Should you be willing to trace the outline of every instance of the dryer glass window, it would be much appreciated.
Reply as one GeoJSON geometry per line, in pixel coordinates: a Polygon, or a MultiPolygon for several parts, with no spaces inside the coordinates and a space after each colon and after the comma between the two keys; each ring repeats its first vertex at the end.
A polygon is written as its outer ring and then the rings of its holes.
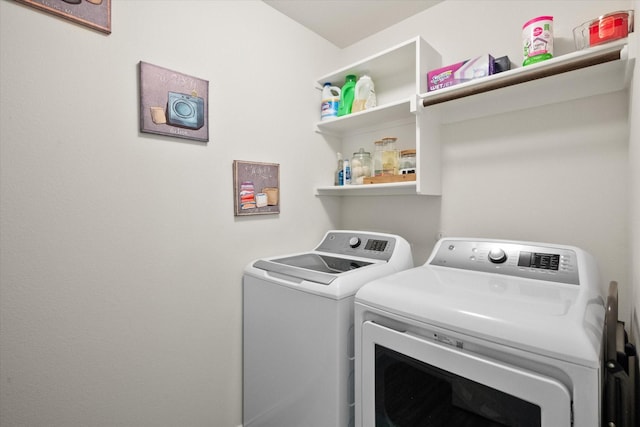
{"type": "Polygon", "coordinates": [[[541,427],[540,407],[497,390],[435,367],[376,344],[375,369],[375,409],[376,427],[449,427],[453,426],[494,427],[541,427]]]}

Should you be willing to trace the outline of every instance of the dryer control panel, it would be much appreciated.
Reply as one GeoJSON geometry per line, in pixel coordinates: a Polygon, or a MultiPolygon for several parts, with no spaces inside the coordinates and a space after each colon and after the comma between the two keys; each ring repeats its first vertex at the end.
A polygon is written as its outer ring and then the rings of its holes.
{"type": "Polygon", "coordinates": [[[579,278],[576,252],[572,249],[555,246],[535,245],[510,241],[442,239],[438,244],[427,264],[462,269],[495,273],[540,280],[579,285],[579,278]]]}

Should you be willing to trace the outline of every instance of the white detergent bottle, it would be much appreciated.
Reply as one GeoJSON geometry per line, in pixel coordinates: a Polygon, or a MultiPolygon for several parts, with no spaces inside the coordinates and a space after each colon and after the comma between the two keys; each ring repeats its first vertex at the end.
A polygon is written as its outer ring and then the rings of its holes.
{"type": "Polygon", "coordinates": [[[362,111],[368,109],[375,107],[377,103],[374,84],[371,78],[367,75],[363,75],[356,84],[354,92],[354,100],[352,108],[352,112],[362,111]]]}
{"type": "Polygon", "coordinates": [[[323,88],[322,92],[321,115],[321,120],[325,120],[331,118],[337,117],[341,91],[339,87],[334,86],[329,82],[325,82],[323,88]]]}

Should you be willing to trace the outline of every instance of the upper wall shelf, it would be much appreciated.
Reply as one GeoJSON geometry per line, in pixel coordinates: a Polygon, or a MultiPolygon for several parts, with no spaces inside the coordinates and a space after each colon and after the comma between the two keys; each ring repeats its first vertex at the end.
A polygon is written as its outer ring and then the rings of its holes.
{"type": "Polygon", "coordinates": [[[404,72],[407,68],[407,64],[415,64],[416,58],[416,44],[419,38],[415,38],[366,58],[358,62],[323,76],[317,80],[318,88],[322,88],[323,82],[332,82],[338,86],[342,86],[346,75],[350,74],[354,74],[358,76],[374,73],[376,84],[378,79],[384,79],[404,72]]]}
{"type": "Polygon", "coordinates": [[[366,74],[374,81],[378,107],[343,116],[317,122],[315,128],[316,132],[328,135],[343,137],[369,131],[399,123],[405,124],[415,122],[415,107],[411,107],[417,94],[426,91],[426,71],[441,64],[439,54],[418,36],[319,78],[316,82],[316,87],[320,90],[325,82],[330,82],[336,86],[342,86],[346,75],[353,74],[359,77],[366,74]]]}
{"type": "Polygon", "coordinates": [[[628,38],[560,56],[555,58],[443,89],[418,95],[418,104],[423,106],[430,114],[438,114],[438,121],[443,124],[452,123],[484,117],[497,114],[614,92],[626,88],[631,80],[635,58],[630,58],[628,44],[635,43],[633,32],[628,38]]]}

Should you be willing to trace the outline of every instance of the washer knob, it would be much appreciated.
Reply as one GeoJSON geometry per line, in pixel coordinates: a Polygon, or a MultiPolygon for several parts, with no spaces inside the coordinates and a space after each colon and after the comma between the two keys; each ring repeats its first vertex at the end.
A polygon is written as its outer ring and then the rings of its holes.
{"type": "Polygon", "coordinates": [[[361,241],[359,237],[354,236],[349,239],[349,245],[353,248],[357,248],[361,243],[361,241]]]}
{"type": "Polygon", "coordinates": [[[507,256],[503,249],[498,248],[494,248],[489,251],[488,256],[490,262],[497,264],[503,263],[507,260],[507,256]]]}

